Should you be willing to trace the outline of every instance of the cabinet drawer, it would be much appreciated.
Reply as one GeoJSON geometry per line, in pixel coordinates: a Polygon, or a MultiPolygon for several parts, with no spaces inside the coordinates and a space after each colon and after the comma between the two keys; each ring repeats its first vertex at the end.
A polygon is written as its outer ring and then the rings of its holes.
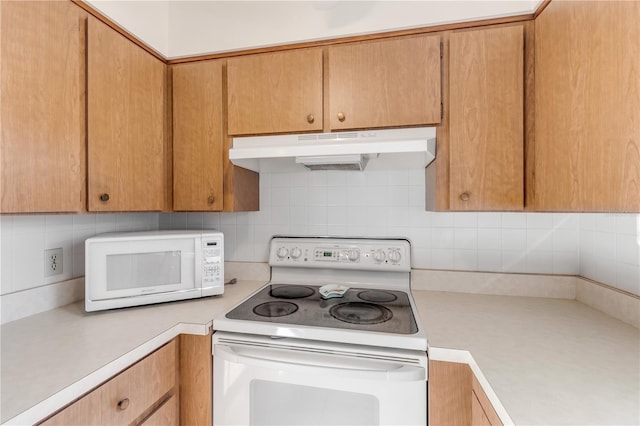
{"type": "Polygon", "coordinates": [[[176,390],[177,368],[176,362],[177,352],[177,342],[173,340],[152,354],[135,364],[42,423],[46,425],[64,425],[73,424],[94,425],[98,424],[102,425],[125,424],[137,423],[145,418],[162,399],[176,390]]]}
{"type": "Polygon", "coordinates": [[[172,396],[166,401],[155,411],[151,415],[145,419],[141,425],[146,426],[178,426],[178,399],[175,395],[172,396]]]}

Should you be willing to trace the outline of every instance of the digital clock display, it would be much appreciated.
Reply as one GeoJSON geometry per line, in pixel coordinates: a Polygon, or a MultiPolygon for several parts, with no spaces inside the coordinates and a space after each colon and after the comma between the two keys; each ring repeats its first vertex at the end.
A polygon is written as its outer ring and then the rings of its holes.
{"type": "Polygon", "coordinates": [[[324,253],[323,251],[323,256],[326,257],[332,257],[333,255],[333,253],[331,252],[325,251],[324,253]]]}

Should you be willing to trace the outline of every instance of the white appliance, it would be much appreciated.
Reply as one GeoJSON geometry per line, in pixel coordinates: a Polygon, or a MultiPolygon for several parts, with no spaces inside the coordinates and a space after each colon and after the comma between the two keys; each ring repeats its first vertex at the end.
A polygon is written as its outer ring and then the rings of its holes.
{"type": "Polygon", "coordinates": [[[274,237],[270,247],[271,281],[224,315],[213,320],[213,352],[213,416],[215,425],[387,425],[408,424],[425,425],[427,421],[427,383],[428,368],[427,343],[410,290],[410,243],[405,239],[394,239],[274,237]]]}
{"type": "Polygon", "coordinates": [[[196,298],[221,294],[224,292],[224,239],[222,233],[212,230],[203,231],[159,231],[108,233],[89,238],[85,242],[85,311],[92,311],[196,298]]]}
{"type": "Polygon", "coordinates": [[[369,169],[390,169],[425,168],[436,156],[436,131],[434,127],[370,130],[358,130],[334,133],[303,134],[241,137],[233,137],[233,144],[229,152],[229,158],[235,165],[256,171],[267,172],[290,170],[298,170],[306,168],[313,170],[363,170],[365,166],[369,169]]]}

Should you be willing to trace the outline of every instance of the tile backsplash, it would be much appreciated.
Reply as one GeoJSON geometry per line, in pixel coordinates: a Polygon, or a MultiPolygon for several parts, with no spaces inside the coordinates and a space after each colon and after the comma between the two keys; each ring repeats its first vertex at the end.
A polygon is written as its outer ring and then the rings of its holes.
{"type": "Polygon", "coordinates": [[[266,262],[268,255],[268,243],[272,235],[401,236],[412,239],[414,268],[580,275],[640,295],[640,214],[482,213],[443,213],[425,212],[424,172],[419,170],[398,171],[263,173],[260,178],[261,211],[245,213],[163,213],[55,215],[0,215],[0,267],[2,295],[42,286],[84,275],[84,239],[97,233],[125,230],[215,228],[225,232],[226,261],[266,262]],[[62,247],[64,251],[64,274],[45,279],[43,275],[44,249],[62,247]]]}

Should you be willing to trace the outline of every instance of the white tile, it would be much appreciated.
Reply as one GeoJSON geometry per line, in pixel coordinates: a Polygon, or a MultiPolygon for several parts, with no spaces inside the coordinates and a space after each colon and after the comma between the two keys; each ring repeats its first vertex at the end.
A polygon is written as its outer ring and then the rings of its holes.
{"type": "Polygon", "coordinates": [[[309,180],[309,185],[312,187],[317,187],[326,188],[328,182],[327,171],[316,171],[312,173],[310,173],[309,180]]]}
{"type": "Polygon", "coordinates": [[[116,232],[128,232],[136,230],[136,219],[135,214],[131,213],[122,213],[116,215],[116,232]]]}
{"type": "Polygon", "coordinates": [[[405,186],[409,185],[409,174],[407,170],[392,170],[388,172],[389,178],[389,185],[394,186],[405,186]]]}
{"type": "Polygon", "coordinates": [[[501,220],[502,228],[526,228],[526,213],[501,213],[501,220]]]}
{"type": "Polygon", "coordinates": [[[261,206],[260,210],[256,212],[252,212],[253,219],[253,223],[255,224],[268,225],[271,221],[271,205],[266,206],[261,206]]]}
{"type": "Polygon", "coordinates": [[[527,244],[527,238],[526,240],[527,233],[525,229],[506,229],[502,228],[502,249],[505,251],[522,251],[526,250],[527,244]]]}
{"type": "Polygon", "coordinates": [[[595,263],[596,261],[597,269],[596,275],[594,278],[595,280],[603,283],[612,285],[616,286],[617,276],[617,271],[618,269],[615,260],[610,259],[603,257],[598,258],[594,258],[595,263]]]}
{"type": "Polygon", "coordinates": [[[80,277],[85,275],[85,242],[87,238],[91,237],[96,234],[92,229],[80,228],[78,229],[74,229],[73,234],[72,257],[72,277],[80,277]]]}
{"type": "Polygon", "coordinates": [[[431,251],[431,267],[434,269],[445,269],[449,270],[454,269],[454,249],[446,249],[432,248],[431,251]]]}
{"type": "Polygon", "coordinates": [[[351,230],[351,228],[357,226],[361,226],[366,228],[369,222],[369,214],[370,208],[363,206],[349,206],[347,209],[347,224],[351,230]]]}
{"type": "Polygon", "coordinates": [[[303,170],[303,171],[291,173],[288,173],[289,185],[291,187],[304,187],[309,186],[310,176],[314,173],[307,170],[303,170]]]}
{"type": "Polygon", "coordinates": [[[203,216],[203,229],[219,229],[221,223],[220,218],[220,213],[205,213],[203,216]]]}
{"type": "Polygon", "coordinates": [[[527,267],[526,262],[526,251],[510,250],[502,250],[502,266],[501,270],[504,272],[526,272],[527,267]]]}
{"type": "Polygon", "coordinates": [[[309,225],[308,231],[309,235],[316,236],[325,236],[329,234],[328,229],[328,225],[326,224],[322,224],[324,225],[309,225]]]}
{"type": "Polygon", "coordinates": [[[271,208],[271,224],[274,225],[288,224],[290,220],[290,210],[289,206],[273,205],[271,208]]]}
{"type": "Polygon", "coordinates": [[[397,226],[409,226],[409,212],[406,207],[392,206],[389,211],[390,219],[390,224],[397,226]]]}
{"type": "Polygon", "coordinates": [[[43,277],[43,283],[46,284],[65,281],[73,277],[73,269],[72,265],[73,259],[73,233],[70,231],[63,231],[61,232],[47,232],[45,236],[45,244],[44,249],[62,248],[63,252],[62,270],[61,274],[49,277],[43,277]]]}
{"type": "Polygon", "coordinates": [[[634,294],[640,296],[640,267],[630,265],[622,264],[618,265],[618,266],[616,287],[634,294]]]}
{"type": "Polygon", "coordinates": [[[621,234],[616,237],[616,247],[617,261],[631,265],[640,266],[640,243],[635,236],[621,234]]]}
{"type": "Polygon", "coordinates": [[[290,205],[295,205],[300,206],[302,205],[307,206],[309,203],[309,192],[307,187],[290,187],[290,196],[289,201],[290,205]]]}
{"type": "Polygon", "coordinates": [[[497,250],[477,250],[478,271],[490,271],[497,272],[502,270],[502,252],[497,250]]]}
{"type": "Polygon", "coordinates": [[[591,230],[595,229],[596,225],[596,214],[588,213],[584,213],[579,215],[579,225],[581,229],[587,229],[591,230]]]}
{"type": "Polygon", "coordinates": [[[366,189],[361,187],[357,187],[349,186],[347,189],[347,197],[346,202],[347,206],[366,206],[368,201],[367,196],[366,189]]]}
{"type": "Polygon", "coordinates": [[[333,226],[337,225],[342,226],[346,226],[347,222],[347,211],[346,207],[338,206],[329,206],[327,209],[327,224],[333,226]]]}
{"type": "Polygon", "coordinates": [[[477,250],[477,243],[478,233],[476,228],[454,228],[454,248],[457,250],[461,249],[468,250],[477,250]]]}
{"type": "Polygon", "coordinates": [[[273,187],[271,193],[272,206],[288,206],[290,203],[290,187],[273,187]]]}
{"type": "MultiPolygon", "coordinates": [[[[163,229],[162,230],[171,228],[171,222],[172,214],[170,213],[161,213],[159,219],[159,229],[163,229]]],[[[74,224],[74,228],[76,228],[75,222],[74,224]]]]}
{"type": "Polygon", "coordinates": [[[552,234],[553,246],[553,251],[566,251],[577,252],[578,248],[578,240],[577,231],[572,229],[555,229],[552,234]]]}
{"type": "Polygon", "coordinates": [[[370,206],[391,206],[391,200],[392,188],[385,186],[370,186],[364,189],[365,194],[366,204],[370,206]]]}
{"type": "Polygon", "coordinates": [[[308,201],[311,206],[326,206],[328,200],[327,187],[309,187],[308,190],[308,201]]]}
{"type": "Polygon", "coordinates": [[[237,222],[235,213],[220,213],[220,226],[233,225],[235,225],[237,222]]]}
{"type": "Polygon", "coordinates": [[[432,248],[432,228],[399,228],[403,229],[403,233],[410,239],[415,247],[426,248],[432,248]]]}
{"type": "Polygon", "coordinates": [[[481,213],[477,213],[477,223],[479,228],[501,228],[502,226],[501,213],[487,213],[483,212],[481,213]]]}
{"type": "Polygon", "coordinates": [[[611,233],[605,232],[594,232],[594,239],[597,251],[600,257],[608,259],[615,259],[616,247],[616,235],[611,233]]]}
{"type": "Polygon", "coordinates": [[[187,229],[202,230],[204,227],[204,214],[200,212],[189,212],[191,213],[187,213],[187,229]]]}
{"type": "Polygon", "coordinates": [[[348,174],[342,171],[327,171],[327,184],[329,187],[334,186],[342,187],[346,187],[348,180],[347,178],[348,174]]]}
{"type": "Polygon", "coordinates": [[[421,268],[423,269],[432,268],[432,262],[431,260],[432,256],[431,249],[417,247],[412,249],[412,268],[421,268]]]}
{"type": "Polygon", "coordinates": [[[408,208],[408,226],[415,227],[421,227],[432,226],[431,213],[426,211],[422,208],[414,206],[408,208]]]}
{"type": "Polygon", "coordinates": [[[372,170],[366,172],[366,182],[367,186],[387,186],[389,183],[389,176],[387,170],[372,170]]]}
{"type": "Polygon", "coordinates": [[[551,229],[553,226],[553,214],[547,213],[526,213],[526,227],[529,229],[551,229]]]}
{"type": "Polygon", "coordinates": [[[409,206],[416,206],[422,208],[424,211],[425,205],[425,191],[424,186],[408,186],[409,202],[409,206]]]}
{"type": "Polygon", "coordinates": [[[236,237],[236,225],[221,225],[220,229],[223,233],[224,237],[224,251],[225,261],[236,261],[236,244],[237,246],[236,237]]]}
{"type": "Polygon", "coordinates": [[[327,206],[347,206],[347,187],[342,187],[336,186],[338,187],[327,187],[327,206]]]}
{"type": "Polygon", "coordinates": [[[477,251],[473,250],[455,249],[454,254],[454,268],[457,270],[476,271],[478,266],[477,251]]]}
{"type": "Polygon", "coordinates": [[[408,171],[409,183],[409,185],[414,186],[420,186],[424,187],[425,183],[425,170],[419,169],[412,169],[408,171]]]}
{"type": "Polygon", "coordinates": [[[342,172],[345,173],[347,186],[354,187],[362,187],[366,186],[367,181],[366,174],[367,172],[350,171],[352,172],[342,172]]]}
{"type": "Polygon", "coordinates": [[[406,186],[390,186],[390,203],[392,206],[406,210],[409,205],[409,188],[406,186]]]}
{"type": "Polygon", "coordinates": [[[13,291],[18,291],[36,287],[43,285],[44,281],[44,254],[45,242],[43,233],[24,233],[22,234],[14,234],[13,249],[13,291]]]}
{"type": "Polygon", "coordinates": [[[187,227],[187,213],[174,213],[172,214],[171,225],[171,229],[178,230],[185,230],[187,227]]]}
{"type": "Polygon", "coordinates": [[[596,229],[601,232],[608,232],[612,233],[615,232],[616,225],[615,222],[615,215],[608,213],[602,213],[596,215],[595,220],[596,218],[596,229]]]}
{"type": "Polygon", "coordinates": [[[454,233],[453,228],[432,228],[431,247],[435,249],[454,249],[454,233]]]}
{"type": "Polygon", "coordinates": [[[545,251],[533,250],[528,252],[526,258],[526,272],[529,273],[548,274],[553,273],[553,253],[550,251],[545,251]]]}
{"type": "Polygon", "coordinates": [[[309,225],[312,226],[322,225],[326,226],[328,223],[328,209],[325,207],[321,207],[311,206],[309,210],[309,225]]]}
{"type": "Polygon", "coordinates": [[[440,227],[454,227],[454,214],[446,212],[434,212],[429,214],[429,218],[431,222],[431,226],[435,228],[440,227]]]}
{"type": "Polygon", "coordinates": [[[2,268],[0,272],[0,294],[4,295],[13,292],[13,272],[14,268],[13,253],[13,234],[6,224],[4,221],[2,227],[2,233],[0,241],[0,264],[2,268]]]}
{"type": "Polygon", "coordinates": [[[455,227],[464,228],[477,228],[477,213],[463,212],[459,213],[453,213],[454,225],[455,227]]]}
{"type": "Polygon", "coordinates": [[[348,235],[347,230],[347,226],[342,224],[329,224],[327,228],[328,230],[328,235],[331,236],[343,236],[348,235]]]}
{"type": "Polygon", "coordinates": [[[235,213],[236,221],[236,225],[254,225],[253,216],[254,218],[253,213],[247,212],[237,212],[239,213],[235,213]]]}
{"type": "Polygon", "coordinates": [[[253,225],[238,225],[236,228],[236,240],[235,261],[242,261],[246,262],[253,261],[254,255],[254,229],[253,225]]]}
{"type": "Polygon", "coordinates": [[[527,250],[532,251],[532,250],[541,251],[547,251],[551,252],[553,249],[553,234],[551,229],[527,229],[527,250]]]}
{"type": "Polygon", "coordinates": [[[634,236],[638,235],[640,239],[640,214],[619,214],[615,216],[615,230],[617,234],[633,235],[634,236]]]}
{"type": "Polygon", "coordinates": [[[13,218],[13,230],[14,234],[33,233],[43,233],[45,228],[45,215],[14,215],[13,218]]]}
{"type": "Polygon", "coordinates": [[[306,228],[309,223],[309,207],[306,205],[293,205],[289,208],[290,212],[290,223],[293,225],[305,225],[306,228]]]}
{"type": "Polygon", "coordinates": [[[579,215],[572,213],[553,213],[553,218],[554,228],[567,229],[579,229],[579,215]]]}
{"type": "Polygon", "coordinates": [[[72,215],[64,214],[60,214],[56,215],[45,215],[45,229],[48,231],[52,229],[62,232],[70,232],[73,227],[72,215]]]}
{"type": "Polygon", "coordinates": [[[579,258],[577,253],[573,252],[559,252],[553,251],[553,274],[560,274],[575,275],[579,273],[579,258]]]}
{"type": "Polygon", "coordinates": [[[272,173],[271,176],[271,187],[272,189],[278,187],[284,187],[288,188],[290,185],[290,175],[287,173],[272,173]]]}
{"type": "Polygon", "coordinates": [[[14,215],[0,215],[0,230],[13,232],[14,215]]]}
{"type": "Polygon", "coordinates": [[[477,248],[481,250],[501,250],[502,246],[502,230],[499,228],[479,228],[477,231],[477,248]]]}

